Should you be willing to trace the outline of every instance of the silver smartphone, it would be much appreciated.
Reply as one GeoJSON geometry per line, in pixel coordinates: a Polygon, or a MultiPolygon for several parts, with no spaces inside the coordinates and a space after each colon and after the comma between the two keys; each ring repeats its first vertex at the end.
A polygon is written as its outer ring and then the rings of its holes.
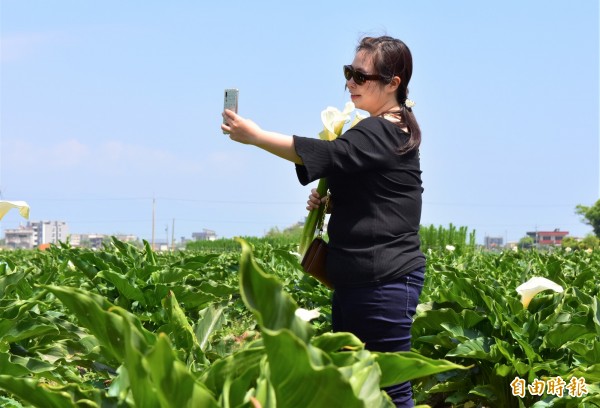
{"type": "MultiPolygon", "coordinates": [[[[237,113],[238,111],[238,106],[239,90],[234,88],[228,88],[230,89],[225,89],[224,94],[224,110],[227,109],[231,110],[237,113]]],[[[228,133],[230,132],[223,131],[223,133],[228,133]]],[[[225,123],[225,118],[222,122],[225,123]]]]}

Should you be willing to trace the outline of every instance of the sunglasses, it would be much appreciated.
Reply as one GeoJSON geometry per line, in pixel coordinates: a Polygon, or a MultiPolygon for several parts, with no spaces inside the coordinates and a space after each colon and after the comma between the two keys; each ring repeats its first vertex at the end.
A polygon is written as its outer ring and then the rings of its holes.
{"type": "Polygon", "coordinates": [[[356,70],[350,65],[344,65],[343,69],[346,80],[350,80],[352,78],[357,85],[362,85],[368,80],[386,80],[386,78],[382,76],[374,74],[371,75],[360,72],[356,70]]]}

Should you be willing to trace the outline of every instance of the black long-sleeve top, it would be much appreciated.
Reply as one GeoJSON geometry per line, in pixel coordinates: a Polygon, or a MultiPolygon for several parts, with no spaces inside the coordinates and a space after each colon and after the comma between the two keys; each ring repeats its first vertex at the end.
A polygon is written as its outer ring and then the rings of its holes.
{"type": "Polygon", "coordinates": [[[393,123],[381,117],[370,117],[364,119],[335,140],[330,141],[294,136],[295,150],[303,161],[303,165],[296,165],[297,176],[302,186],[326,176],[331,194],[333,206],[328,226],[329,248],[327,259],[327,272],[335,287],[348,286],[371,285],[394,280],[402,275],[425,265],[425,257],[420,249],[419,230],[422,202],[422,184],[418,150],[400,155],[397,149],[409,140],[409,134],[393,123]]]}

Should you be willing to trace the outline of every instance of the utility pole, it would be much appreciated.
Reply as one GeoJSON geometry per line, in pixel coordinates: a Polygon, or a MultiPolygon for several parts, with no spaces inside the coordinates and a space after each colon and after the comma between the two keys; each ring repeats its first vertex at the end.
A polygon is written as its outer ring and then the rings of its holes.
{"type": "Polygon", "coordinates": [[[169,248],[169,240],[168,229],[169,229],[168,225],[169,224],[165,225],[166,241],[166,247],[168,251],[169,248]]]}
{"type": "Polygon", "coordinates": [[[172,250],[174,253],[175,249],[175,220],[173,217],[172,224],[172,231],[171,244],[172,250]]]}
{"type": "Polygon", "coordinates": [[[152,229],[151,246],[152,250],[155,250],[155,199],[153,196],[152,205],[152,229]]]}

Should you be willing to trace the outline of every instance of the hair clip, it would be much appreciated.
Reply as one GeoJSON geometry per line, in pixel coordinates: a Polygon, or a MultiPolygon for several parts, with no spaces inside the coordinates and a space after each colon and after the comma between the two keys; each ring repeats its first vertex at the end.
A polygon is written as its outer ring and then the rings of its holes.
{"type": "Polygon", "coordinates": [[[410,109],[411,108],[415,106],[415,102],[407,98],[404,103],[405,107],[410,109]]]}

